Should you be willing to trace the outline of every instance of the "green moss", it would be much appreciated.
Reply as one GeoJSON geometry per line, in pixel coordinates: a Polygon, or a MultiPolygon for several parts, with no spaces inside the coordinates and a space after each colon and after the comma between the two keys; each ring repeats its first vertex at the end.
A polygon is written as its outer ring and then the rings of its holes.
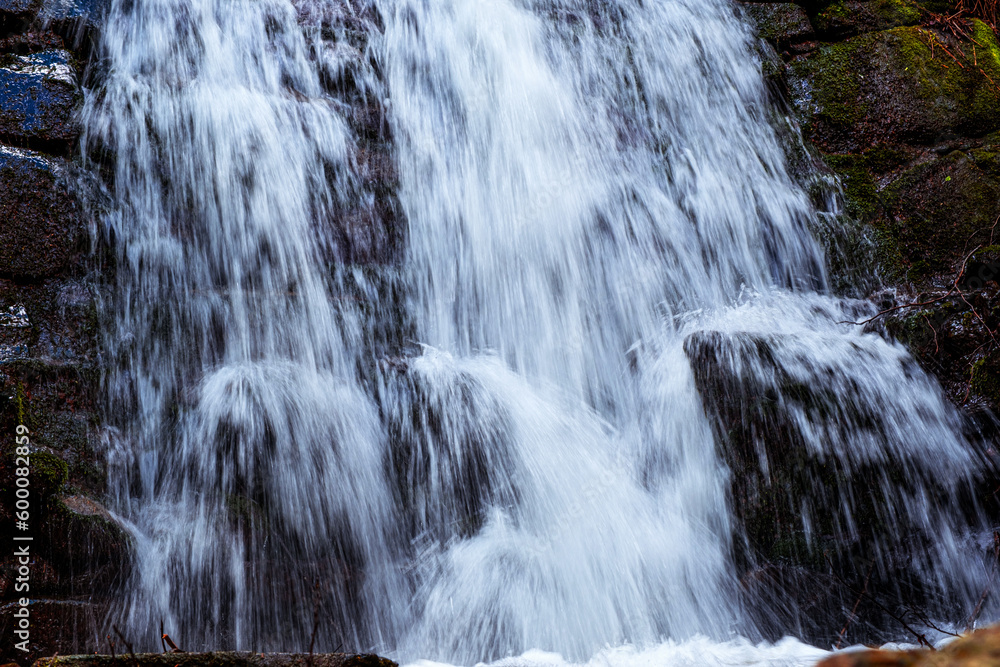
{"type": "Polygon", "coordinates": [[[995,405],[1000,403],[1000,372],[998,372],[998,365],[996,360],[992,358],[978,360],[972,367],[971,378],[971,386],[973,391],[977,394],[990,400],[995,405]]]}
{"type": "Polygon", "coordinates": [[[936,144],[948,135],[980,136],[1000,128],[1000,64],[996,37],[988,26],[974,20],[971,24],[975,40],[947,46],[936,33],[918,26],[897,27],[824,46],[808,58],[792,63],[789,84],[798,96],[793,99],[804,118],[804,128],[812,140],[825,151],[834,153],[859,152],[876,145],[906,142],[936,144]]]}
{"type": "Polygon", "coordinates": [[[929,163],[920,164],[904,172],[883,190],[881,199],[888,212],[879,222],[887,239],[894,239],[907,267],[907,278],[918,281],[935,275],[954,274],[964,251],[989,241],[1000,203],[1000,181],[979,169],[973,159],[961,152],[957,151],[929,163]]]}
{"type": "Polygon", "coordinates": [[[826,161],[829,165],[840,177],[846,200],[846,209],[848,214],[857,220],[866,220],[871,218],[878,209],[878,194],[876,184],[866,168],[863,160],[860,156],[848,154],[846,155],[831,155],[826,157],[826,161]]]}
{"type": "Polygon", "coordinates": [[[25,394],[23,382],[17,381],[15,397],[16,405],[17,421],[18,425],[26,425],[25,394]]]}
{"type": "Polygon", "coordinates": [[[821,33],[831,32],[837,34],[850,33],[861,33],[917,24],[921,21],[921,10],[914,0],[874,0],[862,3],[853,2],[849,5],[843,0],[837,0],[813,16],[813,23],[821,33]]]}
{"type": "Polygon", "coordinates": [[[899,239],[891,230],[884,226],[879,226],[873,231],[872,235],[875,246],[875,258],[880,272],[885,281],[896,282],[905,278],[907,274],[907,267],[903,253],[900,248],[899,239]]]}
{"type": "Polygon", "coordinates": [[[50,453],[42,451],[37,451],[32,453],[30,457],[33,488],[39,494],[45,496],[57,493],[68,480],[68,466],[62,459],[50,453]]]}
{"type": "Polygon", "coordinates": [[[888,24],[897,26],[914,25],[920,22],[922,18],[922,13],[916,2],[905,0],[877,0],[869,4],[870,9],[888,24]]]}

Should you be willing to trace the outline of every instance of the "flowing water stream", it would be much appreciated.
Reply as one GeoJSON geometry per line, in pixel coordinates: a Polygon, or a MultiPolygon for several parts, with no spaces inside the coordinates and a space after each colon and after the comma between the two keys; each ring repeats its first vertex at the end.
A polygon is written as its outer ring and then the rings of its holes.
{"type": "MultiPolygon", "coordinates": [[[[805,664],[819,653],[794,642],[761,649],[746,641],[774,613],[740,594],[741,513],[732,495],[733,463],[719,453],[718,402],[709,387],[721,377],[771,393],[803,454],[835,467],[848,481],[808,496],[836,509],[835,527],[820,527],[820,507],[797,505],[797,529],[808,543],[833,529],[836,544],[865,533],[858,509],[874,493],[881,527],[869,554],[886,573],[901,541],[911,544],[905,567],[962,614],[976,602],[988,573],[976,553],[975,509],[961,500],[977,468],[959,416],[902,347],[845,322],[875,313],[871,304],[832,296],[816,231],[822,218],[789,171],[751,35],[728,0],[378,0],[370,5],[322,0],[112,0],[101,41],[102,78],[83,110],[88,144],[114,155],[106,230],[115,250],[116,283],[104,311],[114,324],[106,337],[111,505],[136,535],[137,564],[117,617],[152,648],[159,622],[187,647],[307,650],[316,621],[316,650],[373,649],[407,660],[425,658],[467,664],[519,655],[516,664],[759,662],[805,664]],[[376,267],[330,260],[324,223],[370,195],[357,165],[362,142],[349,125],[351,106],[327,83],[343,69],[348,38],[330,27],[349,21],[367,33],[353,85],[384,108],[393,142],[405,241],[399,262],[376,267]],[[397,327],[402,342],[388,352],[373,342],[378,330],[397,327]],[[402,295],[387,307],[386,283],[402,295]]],[[[759,451],[761,469],[792,464],[759,451]]]]}

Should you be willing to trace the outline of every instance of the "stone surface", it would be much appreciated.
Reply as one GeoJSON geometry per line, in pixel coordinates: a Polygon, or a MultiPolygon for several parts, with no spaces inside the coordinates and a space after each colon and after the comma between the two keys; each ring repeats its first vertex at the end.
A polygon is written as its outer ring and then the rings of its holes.
{"type": "MultiPolygon", "coordinates": [[[[97,650],[103,642],[100,632],[105,629],[103,623],[108,610],[105,606],[84,600],[33,599],[29,605],[32,627],[28,654],[14,649],[12,641],[5,640],[0,649],[0,660],[18,661],[23,665],[29,665],[32,661],[47,655],[53,655],[67,651],[97,650]]],[[[12,602],[0,603],[0,633],[6,638],[14,638],[12,623],[12,602]]],[[[37,564],[32,567],[37,571],[37,564]]]]}
{"type": "Polygon", "coordinates": [[[38,10],[42,0],[0,0],[0,21],[7,22],[12,20],[19,21],[24,21],[30,19],[38,10]]]}
{"type": "Polygon", "coordinates": [[[931,145],[953,135],[979,136],[1000,129],[1000,47],[992,30],[980,21],[971,21],[970,33],[979,45],[920,27],[904,27],[862,35],[842,42],[822,46],[814,56],[795,60],[789,69],[789,88],[795,109],[804,122],[804,132],[814,145],[829,153],[859,152],[881,143],[912,142],[931,145]]]}
{"type": "MultiPolygon", "coordinates": [[[[240,652],[182,653],[152,653],[136,654],[134,663],[143,667],[398,667],[397,663],[373,654],[348,654],[340,653],[311,655],[302,653],[275,653],[267,654],[240,652]]],[[[125,658],[120,653],[117,658],[107,655],[86,655],[44,658],[35,662],[34,667],[119,667],[125,658]]]]}
{"type": "Polygon", "coordinates": [[[82,99],[70,53],[63,50],[49,50],[25,55],[8,54],[0,56],[0,135],[16,141],[38,142],[47,145],[58,143],[67,144],[75,140],[80,133],[75,118],[76,108],[82,99]]]}
{"type": "Polygon", "coordinates": [[[88,40],[95,30],[99,28],[101,18],[107,4],[107,0],[44,0],[38,15],[42,22],[52,30],[62,36],[71,48],[78,49],[85,47],[89,48],[88,40]]]}
{"type": "MultiPolygon", "coordinates": [[[[851,627],[850,642],[883,641],[903,629],[870,597],[858,602],[858,592],[866,585],[887,603],[927,608],[931,605],[925,583],[909,566],[908,549],[928,536],[917,520],[888,509],[906,501],[907,480],[920,477],[931,494],[948,495],[935,484],[932,470],[912,465],[899,453],[886,452],[878,460],[831,455],[803,432],[826,433],[833,440],[837,431],[854,434],[878,433],[887,428],[884,407],[846,394],[842,385],[803,381],[799,370],[805,366],[818,377],[835,377],[841,370],[807,355],[794,337],[705,331],[690,335],[684,344],[705,413],[713,426],[718,454],[730,472],[730,497],[733,519],[733,555],[745,605],[758,611],[759,629],[767,639],[777,640],[793,626],[797,637],[820,646],[837,643],[847,609],[858,603],[857,613],[865,621],[851,627]],[[891,555],[881,549],[888,535],[896,545],[891,555]],[[869,581],[865,571],[874,562],[869,581]]],[[[860,443],[850,440],[825,444],[829,448],[853,449],[860,443]]]]}
{"type": "Polygon", "coordinates": [[[813,38],[813,28],[805,11],[797,5],[790,3],[743,3],[744,10],[755,26],[758,34],[761,38],[775,43],[783,49],[790,44],[803,42],[813,38]]]}
{"type": "Polygon", "coordinates": [[[1000,663],[1000,626],[974,632],[970,635],[957,639],[936,651],[926,650],[896,651],[876,650],[843,652],[825,659],[819,663],[816,667],[994,667],[1000,663]]]}
{"type": "Polygon", "coordinates": [[[40,278],[54,275],[67,268],[70,263],[85,250],[85,230],[77,202],[66,185],[67,168],[63,162],[36,152],[0,146],[0,275],[29,278],[40,278]]]}
{"type": "Polygon", "coordinates": [[[915,0],[836,0],[825,7],[814,16],[812,22],[820,36],[825,39],[851,36],[862,33],[918,24],[926,13],[915,0]]]}

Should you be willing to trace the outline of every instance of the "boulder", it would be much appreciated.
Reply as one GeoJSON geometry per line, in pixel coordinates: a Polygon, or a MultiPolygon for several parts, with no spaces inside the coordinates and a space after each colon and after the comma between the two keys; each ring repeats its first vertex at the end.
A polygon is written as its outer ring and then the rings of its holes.
{"type": "Polygon", "coordinates": [[[75,117],[76,109],[82,98],[76,78],[76,71],[71,54],[63,50],[48,50],[27,55],[6,54],[0,57],[0,135],[19,142],[50,147],[56,145],[64,147],[75,140],[80,133],[75,117]]]}
{"type": "MultiPolygon", "coordinates": [[[[920,559],[922,546],[931,538],[918,516],[897,510],[907,505],[913,480],[920,479],[926,491],[948,504],[955,494],[933,477],[938,471],[905,459],[908,448],[882,448],[877,456],[855,456],[868,438],[879,438],[891,429],[890,407],[856,397],[854,379],[843,380],[843,369],[811,355],[793,336],[704,331],[691,334],[684,343],[705,412],[713,426],[718,454],[729,470],[734,558],[746,606],[755,610],[760,633],[774,641],[793,628],[797,636],[821,646],[837,642],[847,613],[866,584],[887,602],[927,609],[937,594],[910,564],[920,559]],[[810,376],[803,379],[801,369],[809,369],[810,376]]],[[[901,631],[895,619],[866,598],[857,612],[866,622],[852,625],[850,641],[884,641],[901,631]]],[[[852,351],[863,358],[866,350],[852,345],[852,351]]]]}
{"type": "Polygon", "coordinates": [[[54,275],[64,270],[84,249],[86,233],[78,203],[67,186],[68,167],[65,162],[36,152],[0,146],[0,274],[16,278],[40,278],[54,275]]]}
{"type": "MultiPolygon", "coordinates": [[[[344,653],[316,654],[228,652],[193,653],[175,652],[171,653],[144,653],[135,655],[134,664],[145,667],[398,667],[397,663],[373,654],[350,654],[344,653]]],[[[46,658],[36,661],[33,667],[120,667],[124,658],[107,655],[78,655],[46,658]]]]}
{"type": "Polygon", "coordinates": [[[744,12],[754,25],[759,37],[776,44],[780,48],[785,48],[791,44],[807,41],[814,36],[813,28],[804,10],[797,5],[790,3],[743,3],[744,12]]]}
{"type": "Polygon", "coordinates": [[[813,18],[813,24],[821,38],[829,40],[853,36],[858,34],[919,24],[925,13],[915,0],[836,0],[818,12],[813,18]]]}
{"type": "Polygon", "coordinates": [[[936,651],[927,649],[903,651],[874,650],[856,651],[847,651],[836,654],[821,661],[817,667],[992,667],[1000,663],[1000,626],[994,626],[957,639],[936,651]]]}
{"type": "Polygon", "coordinates": [[[990,245],[995,223],[1000,215],[1000,171],[997,167],[995,154],[991,151],[957,151],[919,163],[899,173],[882,190],[880,197],[885,214],[880,223],[883,244],[892,243],[908,279],[915,280],[942,273],[957,273],[966,254],[976,248],[990,245]]]}
{"type": "Polygon", "coordinates": [[[802,122],[805,136],[826,153],[856,153],[880,144],[910,143],[935,144],[953,135],[981,136],[1000,128],[1000,48],[993,30],[979,20],[970,20],[969,25],[970,42],[914,25],[866,34],[842,42],[825,45],[810,57],[792,61],[788,74],[792,102],[802,122]]]}
{"type": "Polygon", "coordinates": [[[34,17],[38,10],[41,4],[41,0],[0,0],[0,24],[6,25],[22,23],[28,21],[34,17]]]}
{"type": "Polygon", "coordinates": [[[66,40],[71,48],[77,49],[82,47],[95,29],[99,27],[101,18],[108,0],[45,0],[39,12],[39,16],[43,23],[66,40]]]}

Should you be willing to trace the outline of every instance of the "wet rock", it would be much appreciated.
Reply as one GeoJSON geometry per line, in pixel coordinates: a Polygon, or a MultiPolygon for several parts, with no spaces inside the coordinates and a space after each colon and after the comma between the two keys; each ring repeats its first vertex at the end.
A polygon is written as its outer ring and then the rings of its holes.
{"type": "Polygon", "coordinates": [[[78,49],[82,47],[95,29],[99,27],[102,14],[107,4],[106,0],[45,0],[38,15],[43,23],[66,40],[71,48],[78,49]]]}
{"type": "Polygon", "coordinates": [[[352,210],[346,211],[335,216],[324,226],[326,233],[324,240],[329,258],[341,264],[354,265],[371,265],[393,263],[398,257],[395,227],[398,223],[398,215],[382,201],[371,201],[352,210]]]}
{"type": "Polygon", "coordinates": [[[0,275],[22,278],[40,278],[54,275],[66,269],[82,252],[86,238],[78,204],[66,185],[67,168],[64,162],[35,152],[0,146],[0,275]]]}
{"type": "Polygon", "coordinates": [[[838,0],[821,9],[813,18],[813,25],[824,40],[833,40],[869,32],[883,30],[903,26],[910,26],[918,24],[926,13],[915,0],[838,0]]]}
{"type": "Polygon", "coordinates": [[[0,23],[7,25],[12,23],[16,24],[30,20],[37,12],[41,4],[41,0],[0,0],[0,23]]]}
{"type": "Polygon", "coordinates": [[[0,57],[0,135],[14,140],[48,146],[69,144],[79,136],[79,129],[74,116],[77,107],[82,99],[71,54],[62,50],[50,50],[26,55],[8,54],[0,57]]]}
{"type": "Polygon", "coordinates": [[[787,48],[791,44],[796,44],[807,41],[812,38],[814,31],[804,10],[797,5],[790,3],[743,3],[745,13],[755,26],[759,37],[775,44],[781,49],[787,48]]]}
{"type": "Polygon", "coordinates": [[[92,499],[78,495],[59,498],[50,503],[47,517],[41,522],[37,542],[38,553],[50,563],[59,577],[58,593],[64,596],[110,596],[124,580],[131,570],[131,537],[104,507],[92,499]]]}
{"type": "Polygon", "coordinates": [[[837,654],[821,661],[817,667],[992,667],[1000,663],[1000,626],[977,631],[954,641],[936,651],[927,649],[904,651],[871,650],[846,652],[837,654]]]}
{"type": "Polygon", "coordinates": [[[482,528],[488,507],[515,505],[518,493],[514,483],[518,461],[511,443],[511,427],[506,407],[471,374],[457,368],[442,368],[431,371],[418,361],[405,367],[397,365],[398,374],[390,374],[379,388],[377,397],[385,414],[392,448],[390,465],[397,481],[397,500],[409,537],[431,536],[442,544],[457,537],[470,537],[482,528]]]}
{"type": "Polygon", "coordinates": [[[65,48],[62,38],[50,31],[33,31],[13,35],[0,39],[0,53],[12,53],[20,55],[27,55],[38,51],[61,50],[65,48]]]}
{"type": "MultiPolygon", "coordinates": [[[[28,607],[31,615],[30,650],[27,654],[15,649],[12,641],[5,641],[0,650],[0,659],[20,661],[24,664],[51,655],[97,650],[105,644],[104,635],[109,633],[110,629],[104,626],[109,606],[84,600],[57,600],[32,598],[28,607]]],[[[0,631],[6,637],[13,638],[13,602],[5,602],[0,608],[0,631]]]]}
{"type": "Polygon", "coordinates": [[[964,253],[989,244],[994,225],[1000,213],[1000,175],[975,152],[954,151],[948,155],[925,162],[903,171],[882,189],[881,198],[887,214],[880,228],[885,236],[883,243],[895,243],[909,280],[918,280],[936,274],[958,271],[964,253]]]}
{"type": "Polygon", "coordinates": [[[796,111],[803,121],[805,134],[818,148],[831,153],[860,152],[879,143],[935,143],[947,135],[981,136],[1000,127],[1000,46],[991,28],[974,19],[968,23],[971,42],[918,27],[903,27],[862,35],[843,42],[825,45],[810,57],[794,60],[789,69],[789,88],[796,111]]]}
{"type": "MultiPolygon", "coordinates": [[[[188,653],[136,654],[136,663],[142,667],[345,667],[398,667],[397,663],[373,654],[353,654],[339,653],[310,655],[287,653],[212,652],[208,653],[188,653]]],[[[34,663],[35,667],[119,667],[123,659],[104,655],[79,655],[39,659],[34,663]]]]}
{"type": "MultiPolygon", "coordinates": [[[[852,459],[844,453],[858,450],[857,436],[879,438],[887,428],[880,406],[844,395],[840,385],[821,382],[822,377],[835,377],[839,370],[800,356],[792,338],[741,333],[700,332],[687,337],[684,346],[705,411],[713,426],[718,454],[730,470],[730,494],[734,525],[734,557],[748,605],[759,612],[759,628],[766,638],[776,639],[791,629],[808,641],[828,645],[836,642],[848,609],[867,580],[864,564],[872,568],[870,588],[895,597],[900,603],[922,608],[931,603],[925,585],[907,564],[912,557],[908,550],[930,539],[916,521],[898,511],[910,482],[919,477],[944,503],[949,494],[934,481],[933,472],[907,463],[902,454],[883,453],[878,460],[852,459]],[[815,381],[798,380],[793,370],[811,363],[815,381]],[[822,451],[807,433],[824,433],[822,451]]],[[[899,630],[894,619],[877,607],[865,608],[865,623],[853,626],[851,641],[883,640],[899,630]]]]}

